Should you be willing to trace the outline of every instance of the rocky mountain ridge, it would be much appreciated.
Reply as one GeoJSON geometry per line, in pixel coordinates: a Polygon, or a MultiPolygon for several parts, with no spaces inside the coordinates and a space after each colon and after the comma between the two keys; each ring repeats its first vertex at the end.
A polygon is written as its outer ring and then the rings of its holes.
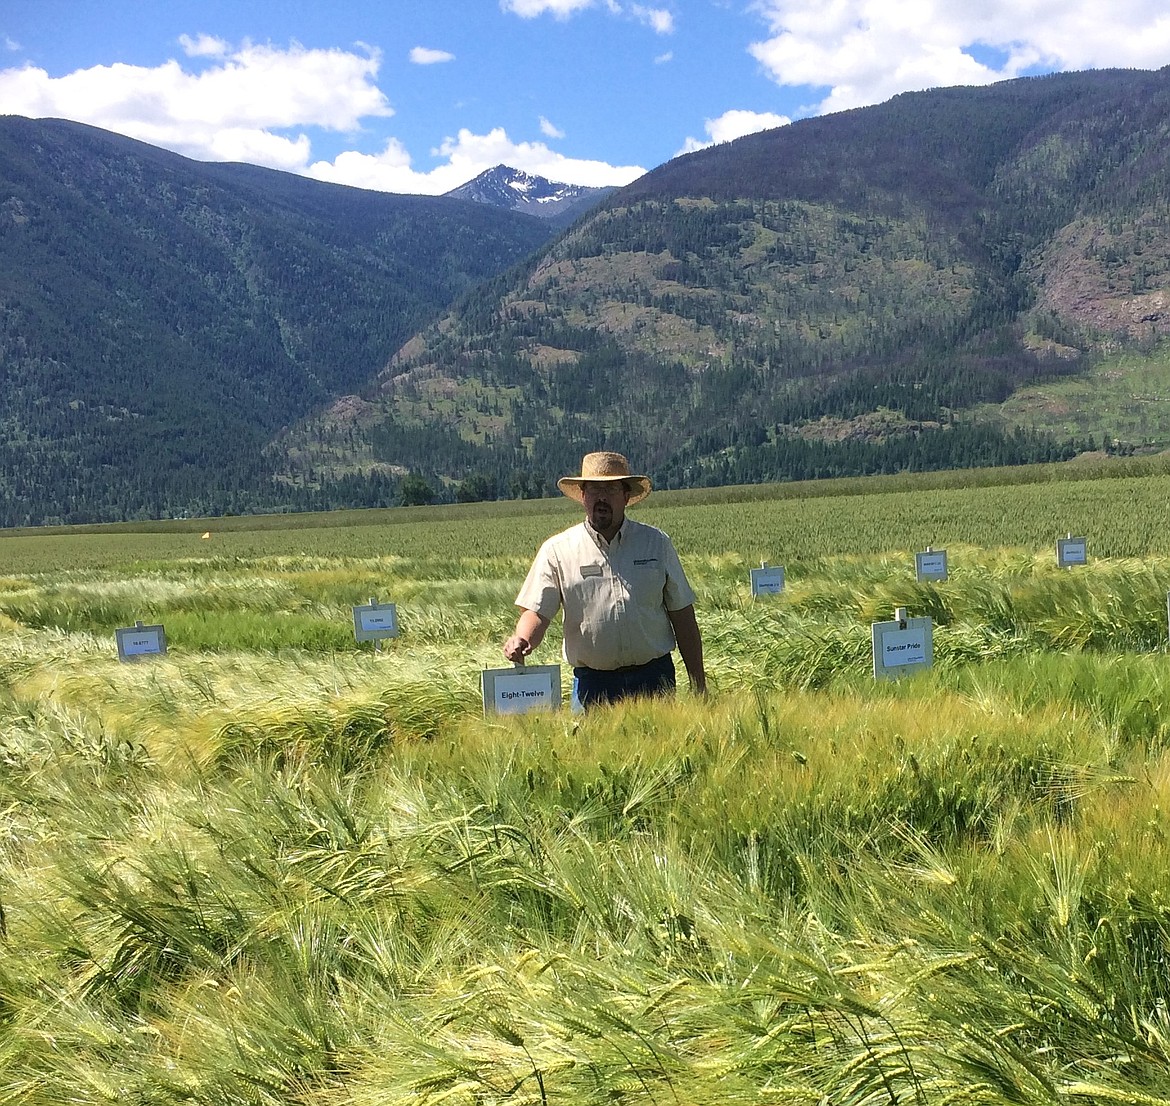
{"type": "Polygon", "coordinates": [[[611,187],[593,187],[560,183],[501,164],[479,174],[472,180],[446,193],[447,197],[466,200],[532,215],[564,227],[616,190],[611,187]]]}

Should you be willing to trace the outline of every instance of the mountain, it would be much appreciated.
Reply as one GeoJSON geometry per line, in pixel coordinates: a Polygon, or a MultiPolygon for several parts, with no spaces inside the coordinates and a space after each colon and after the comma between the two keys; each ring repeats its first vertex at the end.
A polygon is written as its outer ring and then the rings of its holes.
{"type": "Polygon", "coordinates": [[[466,200],[527,214],[549,220],[552,225],[563,228],[616,190],[611,187],[591,187],[552,182],[542,176],[534,175],[503,165],[498,165],[446,194],[448,197],[466,200]]]}
{"type": "Polygon", "coordinates": [[[884,104],[807,120],[677,158],[617,192],[514,270],[486,282],[400,349],[374,384],[298,428],[283,448],[299,447],[290,478],[309,465],[319,481],[369,465],[400,466],[472,494],[544,492],[589,449],[618,448],[667,487],[977,464],[1016,463],[1068,456],[1091,443],[998,426],[974,417],[1022,387],[1083,372],[1109,349],[1149,349],[1165,338],[1170,320],[1170,70],[1075,73],[901,95],[884,104]]]}
{"type": "Polygon", "coordinates": [[[0,116],[0,524],[13,525],[305,506],[292,484],[274,484],[269,444],[278,433],[337,396],[362,388],[404,343],[476,284],[514,264],[549,239],[550,225],[530,216],[442,198],[391,195],[328,184],[251,166],[200,163],[97,129],[69,122],[0,116]]]}
{"type": "MultiPolygon", "coordinates": [[[[1170,392],[1170,373],[1149,371],[1143,390],[1096,391],[1121,352],[1151,367],[1170,363],[1170,70],[1079,73],[909,94],[873,107],[812,119],[680,157],[606,197],[559,234],[549,220],[453,197],[388,196],[242,165],[206,165],[79,124],[0,117],[0,525],[357,505],[543,494],[590,449],[617,448],[666,487],[1057,459],[1100,444],[1106,403],[1131,410],[1170,392]],[[1056,418],[1028,418],[1028,404],[1047,389],[1102,417],[1063,434],[1056,418]]],[[[1170,445],[1170,419],[1138,416],[1127,449],[1170,445]]]]}

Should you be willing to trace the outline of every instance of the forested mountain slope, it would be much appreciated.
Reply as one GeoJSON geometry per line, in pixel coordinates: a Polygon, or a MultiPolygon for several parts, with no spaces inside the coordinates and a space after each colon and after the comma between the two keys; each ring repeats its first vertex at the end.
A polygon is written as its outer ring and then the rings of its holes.
{"type": "Polygon", "coordinates": [[[0,116],[0,525],[303,506],[290,485],[274,483],[265,448],[276,433],[333,398],[363,386],[404,342],[466,290],[524,257],[549,237],[549,227],[535,218],[450,199],[392,195],[336,186],[250,166],[198,163],[123,137],[74,123],[0,116]]]}
{"type": "Polygon", "coordinates": [[[676,159],[620,191],[519,268],[488,282],[398,351],[375,386],[349,398],[289,437],[289,476],[319,480],[363,466],[395,466],[505,494],[545,490],[589,448],[620,447],[664,484],[720,483],[898,469],[1028,461],[1070,455],[1085,444],[972,422],[967,411],[1005,398],[1021,385],[1080,371],[1105,349],[1156,344],[1170,325],[1170,70],[1090,72],[901,95],[885,104],[797,123],[676,159]]]}

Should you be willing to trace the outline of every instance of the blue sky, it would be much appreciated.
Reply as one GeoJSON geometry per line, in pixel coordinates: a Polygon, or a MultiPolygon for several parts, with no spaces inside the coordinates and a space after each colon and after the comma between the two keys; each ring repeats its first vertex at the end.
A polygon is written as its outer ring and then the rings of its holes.
{"type": "Polygon", "coordinates": [[[1162,0],[356,0],[5,0],[0,6],[0,114],[72,118],[204,160],[246,161],[341,183],[396,192],[440,194],[501,162],[562,182],[619,185],[687,150],[813,115],[880,102],[901,91],[992,81],[1045,72],[1110,67],[1155,69],[1170,63],[1170,7],[1162,0]]]}

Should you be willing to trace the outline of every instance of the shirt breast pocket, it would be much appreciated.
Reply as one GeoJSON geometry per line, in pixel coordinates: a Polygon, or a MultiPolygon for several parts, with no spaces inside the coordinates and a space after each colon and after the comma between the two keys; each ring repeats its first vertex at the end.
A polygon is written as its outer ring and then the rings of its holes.
{"type": "Polygon", "coordinates": [[[665,583],[665,572],[662,561],[658,558],[641,558],[634,560],[630,573],[631,588],[634,601],[641,606],[662,606],[665,583]]]}

